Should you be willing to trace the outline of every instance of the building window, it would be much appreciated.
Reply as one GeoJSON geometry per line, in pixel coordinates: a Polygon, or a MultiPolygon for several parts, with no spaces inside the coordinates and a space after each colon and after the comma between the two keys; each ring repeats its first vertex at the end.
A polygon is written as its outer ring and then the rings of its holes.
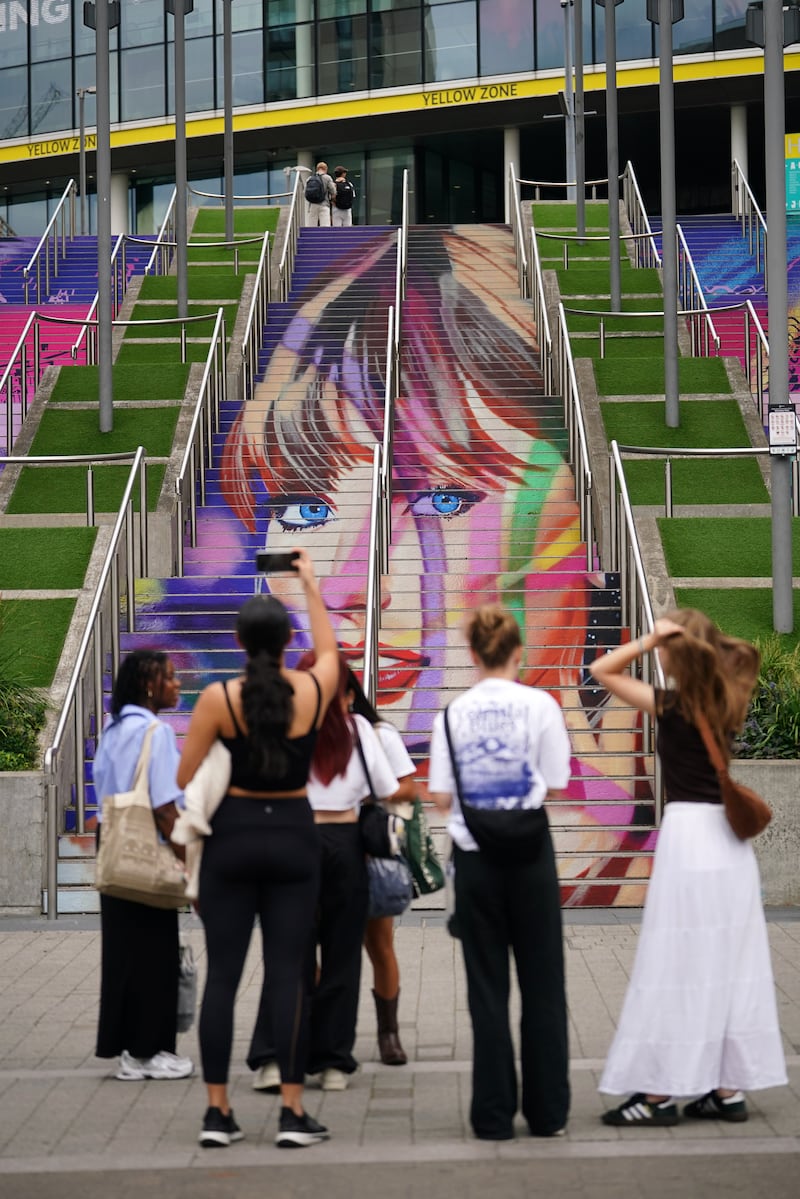
{"type": "Polygon", "coordinates": [[[32,135],[62,130],[70,127],[72,114],[71,62],[67,60],[56,62],[48,62],[32,65],[30,70],[31,88],[30,106],[31,110],[30,131],[32,135]]]}
{"type": "Polygon", "coordinates": [[[164,51],[162,47],[153,48],[149,47],[142,49],[129,49],[122,52],[121,82],[122,86],[121,105],[121,117],[122,121],[164,116],[166,112],[164,51]]]}
{"type": "Polygon", "coordinates": [[[418,85],[422,80],[421,31],[421,9],[416,6],[395,11],[373,12],[370,21],[370,87],[377,88],[418,85]]]}
{"type": "Polygon", "coordinates": [[[318,39],[318,74],[320,95],[335,94],[366,90],[368,86],[367,71],[367,17],[363,16],[343,17],[319,22],[317,27],[318,39]]]}
{"type": "Polygon", "coordinates": [[[533,70],[533,15],[534,7],[530,0],[480,0],[479,17],[480,49],[480,72],[482,76],[503,74],[533,70]]]}
{"type": "Polygon", "coordinates": [[[432,82],[475,77],[478,71],[477,56],[477,27],[476,4],[471,0],[467,2],[428,4],[424,5],[425,69],[425,82],[432,82]]]}

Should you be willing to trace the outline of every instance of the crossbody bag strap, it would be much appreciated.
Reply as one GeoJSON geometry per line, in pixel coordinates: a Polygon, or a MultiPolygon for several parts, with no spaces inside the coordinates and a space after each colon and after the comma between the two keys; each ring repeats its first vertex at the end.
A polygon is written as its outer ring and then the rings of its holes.
{"type": "Polygon", "coordinates": [[[444,726],[456,789],[457,794],[463,815],[464,809],[464,801],[460,775],[452,739],[448,717],[449,704],[443,711],[443,718],[444,726]]]}
{"type": "MultiPolygon", "coordinates": [[[[159,722],[154,720],[148,727],[144,737],[131,788],[132,792],[141,792],[148,793],[147,785],[148,771],[151,754],[152,739],[159,722]]],[[[148,805],[150,803],[148,794],[148,805]]]]}
{"type": "Polygon", "coordinates": [[[372,782],[357,724],[354,722],[355,746],[359,754],[369,791],[369,798],[368,802],[377,804],[378,800],[372,782]]]}
{"type": "Polygon", "coordinates": [[[719,777],[728,774],[728,768],[717,741],[713,734],[705,716],[701,713],[695,716],[695,724],[702,738],[709,757],[719,777]]]}

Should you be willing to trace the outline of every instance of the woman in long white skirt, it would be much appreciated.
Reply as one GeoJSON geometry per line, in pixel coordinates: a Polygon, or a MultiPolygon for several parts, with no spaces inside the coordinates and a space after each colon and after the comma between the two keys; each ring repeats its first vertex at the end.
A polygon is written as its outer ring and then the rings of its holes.
{"type": "Polygon", "coordinates": [[[744,1122],[748,1117],[744,1091],[773,1087],[787,1082],[756,858],[751,844],[734,835],[725,814],[717,777],[694,719],[702,713],[727,758],[731,737],[742,725],[758,671],[759,653],[747,643],[724,635],[700,612],[684,609],[656,622],[653,633],[597,659],[591,670],[596,680],[624,701],[659,718],[658,747],[664,773],[667,804],[658,843],[634,967],[617,1030],[598,1089],[616,1095],[633,1089],[632,1097],[603,1115],[604,1123],[621,1127],[677,1124],[679,1117],[674,1096],[700,1095],[683,1108],[685,1117],[744,1122]],[[660,691],[624,672],[631,663],[657,646],[665,674],[673,678],[675,690],[660,691]]]}

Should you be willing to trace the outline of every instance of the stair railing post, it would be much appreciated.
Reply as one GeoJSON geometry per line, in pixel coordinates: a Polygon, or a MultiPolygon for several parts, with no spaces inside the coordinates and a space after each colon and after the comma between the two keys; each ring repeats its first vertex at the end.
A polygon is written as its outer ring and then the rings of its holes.
{"type": "Polygon", "coordinates": [[[90,464],[87,469],[86,484],[86,523],[89,528],[95,523],[94,481],[94,469],[90,464]]]}
{"type": "Polygon", "coordinates": [[[75,691],[75,701],[74,705],[76,749],[75,760],[75,779],[76,831],[78,835],[84,835],[86,831],[85,824],[85,748],[84,725],[84,703],[83,688],[80,684],[75,691]]]}
{"type": "Polygon", "coordinates": [[[57,920],[57,873],[59,828],[58,811],[58,785],[55,776],[55,763],[51,761],[51,772],[48,776],[46,784],[47,804],[47,854],[46,881],[48,902],[47,907],[47,918],[48,922],[57,920]]]}
{"type": "Polygon", "coordinates": [[[128,504],[126,516],[126,584],[127,628],[129,633],[134,632],[136,627],[135,600],[135,529],[133,501],[131,497],[128,504]]]}
{"type": "Polygon", "coordinates": [[[103,708],[103,613],[99,610],[93,634],[93,671],[95,726],[95,742],[99,736],[102,728],[103,708]]]}
{"type": "Polygon", "coordinates": [[[140,508],[140,553],[141,577],[146,578],[149,572],[149,524],[147,486],[147,466],[146,459],[142,455],[139,472],[140,508]]]}
{"type": "Polygon", "coordinates": [[[119,626],[120,598],[119,563],[119,553],[115,552],[112,558],[110,575],[111,583],[110,625],[111,633],[111,674],[114,679],[119,669],[120,657],[120,630],[119,626]]]}
{"type": "Polygon", "coordinates": [[[673,516],[673,483],[672,460],[668,457],[664,461],[665,483],[665,515],[668,519],[673,516]]]}

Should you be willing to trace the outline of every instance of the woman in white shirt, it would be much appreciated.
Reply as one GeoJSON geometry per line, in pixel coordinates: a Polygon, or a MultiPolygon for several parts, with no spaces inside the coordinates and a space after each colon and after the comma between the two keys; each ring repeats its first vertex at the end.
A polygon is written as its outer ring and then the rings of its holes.
{"type": "Polygon", "coordinates": [[[562,712],[552,695],[517,682],[522,653],[520,630],[512,614],[498,604],[486,604],[475,610],[466,631],[480,681],[434,718],[428,787],[432,801],[449,816],[448,829],[454,843],[456,912],[464,958],[474,1043],[471,1124],[478,1139],[506,1140],[515,1136],[513,1122],[517,1107],[517,1081],[509,1018],[509,946],[513,952],[521,998],[520,1056],[522,1080],[521,1109],[532,1136],[561,1136],[569,1110],[567,1023],[559,885],[544,803],[548,795],[566,788],[570,775],[570,745],[562,712]]]}
{"type": "MultiPolygon", "coordinates": [[[[398,1007],[400,988],[399,967],[394,949],[394,919],[390,916],[368,918],[364,942],[373,970],[373,997],[376,1009],[379,1054],[383,1065],[405,1065],[408,1059],[399,1038],[398,1007]]],[[[385,807],[402,819],[410,819],[413,814],[412,805],[417,793],[416,768],[399,733],[392,724],[383,721],[367,698],[356,675],[350,670],[348,676],[348,699],[353,712],[369,721],[378,738],[391,767],[398,780],[398,789],[385,807]]]]}

